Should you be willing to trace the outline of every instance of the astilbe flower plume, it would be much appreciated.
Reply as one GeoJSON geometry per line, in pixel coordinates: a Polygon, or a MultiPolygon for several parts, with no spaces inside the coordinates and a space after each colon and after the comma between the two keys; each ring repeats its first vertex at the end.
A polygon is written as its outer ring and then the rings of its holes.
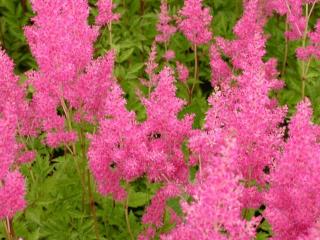
{"type": "MultiPolygon", "coordinates": [[[[261,60],[265,52],[265,38],[263,32],[263,25],[264,21],[259,15],[259,6],[257,0],[252,0],[246,2],[244,15],[239,21],[234,29],[237,39],[230,42],[220,39],[218,44],[227,56],[231,57],[233,66],[237,69],[243,70],[240,75],[231,76],[229,84],[224,84],[222,90],[213,95],[209,101],[213,107],[211,111],[207,113],[207,123],[206,127],[208,130],[219,129],[226,132],[233,132],[237,140],[238,148],[238,153],[237,164],[244,178],[248,185],[255,183],[264,185],[266,181],[266,175],[263,170],[271,164],[272,159],[277,158],[282,144],[282,130],[277,126],[281,123],[285,113],[284,109],[278,108],[275,100],[269,98],[269,92],[274,89],[280,88],[283,84],[276,79],[277,70],[275,70],[276,63],[273,59],[265,63],[261,60]]],[[[257,207],[261,201],[257,202],[258,196],[247,196],[253,193],[252,189],[248,189],[248,193],[244,195],[244,203],[257,207]]]]}
{"type": "Polygon", "coordinates": [[[228,84],[232,75],[231,69],[229,68],[228,64],[224,61],[223,60],[215,45],[211,45],[210,50],[210,57],[211,77],[211,85],[214,87],[220,85],[228,84]]]}
{"type": "Polygon", "coordinates": [[[23,87],[19,85],[19,78],[13,74],[14,67],[13,63],[2,49],[0,49],[0,88],[1,92],[0,101],[0,193],[1,197],[0,202],[0,219],[7,217],[12,218],[17,211],[21,211],[25,208],[26,204],[24,197],[25,195],[25,180],[18,170],[23,159],[26,161],[31,161],[34,156],[34,153],[29,151],[25,152],[24,147],[22,143],[18,143],[16,139],[19,135],[21,138],[24,134],[33,132],[30,126],[32,126],[32,122],[29,122],[28,107],[25,97],[23,87]]]}
{"type": "Polygon", "coordinates": [[[201,161],[200,169],[197,174],[196,178],[196,182],[189,190],[193,199],[192,204],[182,201],[182,207],[186,215],[186,219],[168,234],[161,238],[171,240],[178,239],[240,239],[246,240],[255,235],[255,230],[253,224],[247,223],[241,216],[241,211],[242,205],[240,199],[244,191],[244,186],[240,184],[241,174],[236,167],[236,163],[238,156],[237,145],[235,140],[232,135],[224,136],[224,133],[218,129],[218,131],[200,132],[190,139],[190,147],[195,157],[201,161]]]}
{"type": "Polygon", "coordinates": [[[104,195],[111,194],[116,200],[123,200],[126,196],[126,191],[120,185],[120,181],[124,180],[128,183],[144,175],[151,181],[156,182],[164,183],[163,189],[159,191],[169,194],[156,194],[155,199],[147,209],[146,215],[143,219],[144,223],[160,227],[162,220],[159,216],[158,210],[164,208],[163,202],[168,198],[173,196],[171,189],[167,184],[171,186],[179,186],[187,183],[188,179],[188,169],[184,159],[181,147],[183,142],[191,135],[192,127],[192,117],[188,116],[180,120],[176,117],[178,113],[182,108],[185,102],[175,97],[175,90],[173,72],[170,68],[166,67],[159,73],[157,86],[154,91],[150,94],[150,98],[143,98],[142,101],[146,108],[147,116],[147,120],[142,123],[137,123],[135,119],[135,114],[127,110],[125,106],[127,102],[123,99],[121,89],[115,83],[105,104],[104,111],[106,118],[100,120],[98,132],[91,136],[91,145],[88,153],[90,168],[97,182],[99,191],[104,195]],[[161,200],[157,200],[160,196],[161,200]]]}
{"type": "Polygon", "coordinates": [[[159,18],[157,25],[157,29],[158,33],[155,39],[156,39],[157,42],[167,43],[170,39],[172,35],[176,32],[176,27],[172,25],[170,25],[171,18],[169,15],[168,11],[168,7],[167,0],[162,0],[161,2],[159,18]]]}
{"type": "Polygon", "coordinates": [[[317,22],[315,29],[315,31],[309,33],[310,43],[310,45],[305,47],[298,48],[297,51],[297,57],[301,60],[307,60],[312,56],[316,58],[316,59],[320,59],[320,18],[317,22]]]}
{"type": "Polygon", "coordinates": [[[114,21],[118,21],[120,18],[120,14],[116,13],[116,14],[112,12],[113,8],[115,7],[111,0],[98,0],[97,4],[98,8],[98,13],[99,13],[96,19],[97,24],[103,26],[103,25],[107,25],[113,22],[114,21]]]}
{"type": "Polygon", "coordinates": [[[176,70],[178,74],[178,80],[184,83],[186,83],[187,80],[189,76],[189,71],[187,67],[183,64],[177,61],[176,62],[176,70]]]}
{"type": "Polygon", "coordinates": [[[266,196],[266,201],[267,207],[265,215],[272,227],[273,235],[273,239],[277,240],[314,239],[318,238],[302,238],[309,234],[311,236],[316,233],[316,223],[320,218],[320,192],[319,185],[320,177],[319,175],[320,167],[319,163],[320,159],[320,146],[319,142],[320,132],[320,127],[311,123],[312,112],[309,101],[305,100],[297,106],[297,112],[290,122],[289,127],[289,137],[283,149],[283,153],[280,158],[275,161],[272,169],[271,167],[270,185],[270,189],[266,196]]]}
{"type": "Polygon", "coordinates": [[[33,25],[25,27],[25,34],[30,45],[33,54],[39,66],[38,70],[29,73],[29,83],[34,87],[35,91],[32,101],[32,105],[37,115],[37,128],[47,133],[47,144],[53,147],[75,141],[77,136],[75,132],[71,130],[70,122],[73,115],[77,121],[85,120],[92,122],[97,122],[102,117],[101,108],[108,92],[109,83],[112,81],[112,72],[114,57],[114,53],[110,52],[103,57],[93,60],[93,44],[97,37],[99,28],[89,26],[87,20],[89,13],[87,1],[63,0],[54,1],[32,0],[32,6],[36,14],[33,20],[33,25]],[[66,122],[69,122],[68,128],[66,122]]]}
{"type": "Polygon", "coordinates": [[[183,8],[179,11],[178,28],[186,37],[189,41],[196,45],[205,44],[209,42],[212,38],[212,34],[209,30],[212,19],[209,8],[204,8],[202,5],[202,0],[185,0],[183,8]]]}

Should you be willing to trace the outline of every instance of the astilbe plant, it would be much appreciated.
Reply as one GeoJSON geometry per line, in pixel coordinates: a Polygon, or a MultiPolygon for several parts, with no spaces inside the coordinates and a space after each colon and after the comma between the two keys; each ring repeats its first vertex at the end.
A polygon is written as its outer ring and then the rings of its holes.
{"type": "MultiPolygon", "coordinates": [[[[88,155],[88,167],[96,182],[98,193],[124,203],[129,235],[133,239],[128,218],[128,205],[132,183],[144,179],[149,184],[158,186],[141,218],[144,229],[139,235],[139,239],[228,239],[250,240],[254,238],[261,217],[246,220],[242,213],[249,208],[258,208],[263,204],[267,209],[261,214],[272,226],[273,239],[318,239],[320,234],[319,153],[320,128],[310,122],[312,113],[309,101],[305,99],[297,106],[297,113],[290,119],[288,137],[282,124],[287,114],[286,107],[280,107],[275,99],[270,97],[270,93],[283,88],[283,82],[278,80],[277,63],[275,59],[265,60],[267,38],[264,29],[269,17],[275,12],[286,16],[289,29],[285,36],[292,40],[302,39],[303,45],[297,51],[299,59],[309,61],[311,57],[319,57],[319,21],[314,31],[308,34],[308,23],[312,8],[305,17],[301,7],[310,3],[313,9],[317,1],[243,0],[244,13],[233,29],[235,37],[232,41],[221,37],[213,38],[210,26],[212,18],[209,8],[205,7],[202,0],[185,0],[183,7],[179,10],[175,28],[169,13],[167,0],[161,2],[156,38],[151,48],[145,71],[148,78],[140,80],[147,88],[145,92],[139,92],[140,102],[145,109],[146,118],[139,122],[135,112],[128,109],[125,94],[113,73],[116,51],[111,49],[104,55],[94,59],[94,44],[102,27],[107,27],[110,32],[109,44],[111,48],[111,23],[119,20],[120,15],[112,12],[114,5],[112,1],[102,0],[97,1],[98,14],[96,21],[97,26],[88,24],[89,9],[87,0],[32,0],[32,6],[36,14],[32,21],[32,25],[25,27],[25,35],[39,67],[27,73],[27,83],[20,86],[18,77],[13,74],[13,64],[4,51],[0,50],[0,219],[5,218],[7,231],[11,231],[11,220],[14,215],[25,208],[25,181],[19,170],[20,165],[33,160],[34,154],[23,141],[26,135],[37,137],[41,134],[47,136],[44,143],[53,149],[63,144],[76,160],[78,154],[85,159],[88,155]],[[196,130],[192,127],[194,116],[181,113],[185,106],[192,106],[193,91],[198,81],[198,61],[197,46],[206,44],[209,52],[211,75],[211,85],[214,90],[208,101],[210,107],[206,114],[204,126],[196,130]],[[190,90],[187,82],[189,75],[189,68],[177,59],[174,69],[170,62],[176,59],[174,50],[168,49],[171,38],[176,31],[181,31],[192,46],[195,61],[193,86],[190,90]],[[187,101],[177,97],[175,72],[178,80],[188,88],[187,101]],[[173,198],[179,199],[183,214],[179,215],[166,203],[173,198]],[[164,65],[157,62],[157,46],[164,43],[164,65]],[[88,140],[91,145],[80,154],[75,146],[78,140],[82,143],[88,140]],[[173,228],[165,232],[167,213],[173,228]],[[32,89],[31,99],[26,100],[25,87],[32,89]],[[84,132],[83,124],[88,124],[95,130],[84,132]],[[189,173],[196,169],[194,177],[189,173]],[[307,36],[311,42],[307,46],[307,36]]],[[[95,206],[90,192],[90,207],[95,206]]],[[[97,239],[99,234],[95,225],[97,239]]]]}
{"type": "MultiPolygon", "coordinates": [[[[228,82],[223,84],[221,90],[211,98],[210,102],[214,108],[207,115],[208,129],[222,129],[222,131],[233,132],[236,136],[239,148],[239,152],[237,164],[248,186],[255,183],[263,186],[266,182],[264,168],[270,166],[273,159],[278,157],[282,143],[282,130],[278,127],[285,115],[285,111],[277,106],[276,101],[269,98],[269,92],[282,86],[282,83],[276,79],[275,60],[270,60],[266,63],[261,60],[265,53],[265,37],[263,33],[263,25],[264,21],[259,15],[259,8],[258,1],[252,0],[245,3],[245,11],[243,16],[236,25],[234,29],[237,39],[229,41],[219,38],[217,43],[227,55],[231,57],[233,68],[243,70],[241,74],[225,78],[228,82]]],[[[214,67],[221,66],[222,68],[221,72],[225,71],[226,66],[218,61],[214,67]]],[[[213,68],[216,74],[220,72],[213,68]]],[[[251,201],[249,197],[248,201],[248,205],[251,201]]],[[[253,201],[257,200],[254,196],[253,201]]]]}
{"type": "Polygon", "coordinates": [[[33,132],[32,127],[32,121],[28,112],[29,107],[25,97],[23,86],[19,85],[19,78],[13,74],[14,67],[13,63],[2,49],[0,49],[0,88],[1,92],[0,101],[0,181],[0,219],[6,219],[6,223],[5,226],[8,234],[12,234],[13,230],[12,231],[11,219],[18,211],[22,211],[26,206],[25,196],[26,192],[26,185],[25,180],[19,170],[21,164],[32,161],[35,154],[27,149],[23,142],[18,142],[17,139],[33,132]]]}
{"type": "Polygon", "coordinates": [[[289,127],[289,136],[285,144],[280,158],[275,161],[271,169],[270,182],[270,188],[266,196],[266,202],[267,208],[265,213],[266,217],[271,223],[273,230],[273,239],[289,240],[290,239],[318,239],[311,237],[315,233],[320,214],[319,197],[320,199],[319,183],[319,174],[320,146],[319,141],[320,131],[320,127],[311,123],[311,117],[312,113],[309,101],[306,100],[298,105],[297,112],[290,122],[289,127]],[[305,238],[307,234],[311,234],[309,238],[305,238]]]}

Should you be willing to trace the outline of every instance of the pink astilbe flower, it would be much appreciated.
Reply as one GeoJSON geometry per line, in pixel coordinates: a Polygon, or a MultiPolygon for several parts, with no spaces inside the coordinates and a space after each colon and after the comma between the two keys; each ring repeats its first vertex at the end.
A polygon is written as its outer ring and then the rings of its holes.
{"type": "Polygon", "coordinates": [[[303,236],[299,236],[298,239],[299,240],[320,240],[320,227],[319,220],[314,226],[310,228],[307,234],[303,236]]]}
{"type": "Polygon", "coordinates": [[[157,27],[158,34],[155,39],[156,39],[157,42],[167,43],[170,39],[172,35],[176,32],[176,27],[171,25],[170,24],[171,18],[169,15],[168,11],[168,7],[167,0],[162,0],[161,3],[160,9],[159,20],[156,27],[157,27]]]}
{"type": "Polygon", "coordinates": [[[159,80],[157,87],[151,94],[150,99],[143,99],[143,104],[145,105],[147,113],[147,120],[142,124],[143,130],[148,137],[147,145],[149,150],[149,154],[150,158],[148,162],[147,176],[152,180],[158,181],[160,180],[165,181],[168,179],[174,182],[186,182],[188,174],[187,175],[188,170],[184,160],[181,148],[183,141],[187,139],[191,134],[193,117],[187,116],[180,120],[177,119],[177,115],[185,103],[184,101],[176,97],[176,89],[174,82],[173,72],[171,68],[165,67],[159,74],[158,78],[159,80]]]}
{"type": "Polygon", "coordinates": [[[120,14],[116,13],[116,14],[111,11],[115,8],[115,6],[112,2],[112,0],[98,0],[97,4],[99,13],[96,19],[96,23],[101,26],[110,24],[111,23],[114,21],[118,21],[120,18],[120,14]]]}
{"type": "Polygon", "coordinates": [[[228,65],[225,61],[223,61],[220,55],[220,54],[214,45],[213,44],[210,48],[210,57],[211,77],[211,84],[213,87],[217,85],[225,84],[226,82],[229,83],[232,75],[232,73],[228,65]]]}
{"type": "Polygon", "coordinates": [[[320,20],[318,20],[315,29],[315,31],[309,33],[310,41],[311,42],[309,46],[303,48],[303,47],[297,49],[297,57],[301,60],[307,60],[312,56],[316,58],[316,59],[320,59],[320,20]]]}
{"type": "Polygon", "coordinates": [[[319,185],[320,177],[319,175],[320,167],[319,163],[320,159],[320,143],[319,145],[320,130],[319,126],[313,125],[311,121],[312,112],[309,101],[306,100],[297,106],[297,113],[291,120],[289,127],[289,137],[284,147],[282,156],[274,162],[274,166],[271,170],[270,183],[270,189],[266,196],[266,202],[267,208],[265,212],[267,220],[271,223],[273,234],[273,239],[278,240],[292,240],[299,239],[299,237],[308,234],[309,229],[312,228],[320,216],[320,190],[319,185]]]}
{"type": "MultiPolygon", "coordinates": [[[[206,128],[210,130],[217,129],[221,129],[226,132],[233,132],[237,140],[238,148],[238,159],[237,164],[244,178],[248,183],[253,182],[264,185],[266,181],[266,174],[264,174],[264,168],[270,165],[272,160],[278,157],[282,141],[282,129],[278,127],[283,120],[285,111],[277,106],[276,101],[269,98],[269,93],[271,90],[281,88],[282,84],[276,78],[277,72],[275,69],[277,63],[273,60],[269,60],[266,64],[262,61],[265,51],[265,37],[263,33],[263,27],[264,19],[260,18],[258,0],[252,0],[246,2],[244,14],[235,27],[234,31],[238,39],[228,42],[223,39],[219,39],[219,44],[227,56],[231,57],[233,66],[242,70],[242,74],[237,76],[231,76],[229,83],[225,82],[221,92],[217,92],[209,101],[213,108],[207,113],[206,128]]],[[[248,197],[244,204],[253,207],[258,207],[260,203],[255,201],[258,197],[254,194],[251,202],[248,197]]],[[[247,193],[255,193],[250,188],[247,193]]]]}
{"type": "MultiPolygon", "coordinates": [[[[22,162],[20,157],[27,156],[30,152],[25,150],[25,146],[22,144],[17,142],[16,138],[27,133],[32,133],[32,123],[28,122],[29,118],[28,113],[28,105],[24,97],[24,90],[19,84],[19,78],[13,74],[14,67],[13,63],[1,48],[0,50],[0,88],[1,92],[0,99],[0,193],[1,197],[0,202],[0,219],[7,217],[12,218],[17,211],[22,211],[25,207],[26,203],[24,199],[25,193],[25,182],[23,177],[17,170],[22,162]]],[[[29,162],[34,155],[26,157],[29,162]]]]}
{"type": "Polygon", "coordinates": [[[122,96],[122,91],[118,86],[114,85],[105,104],[105,112],[106,118],[100,121],[100,127],[98,133],[91,137],[91,145],[88,154],[90,168],[97,183],[99,192],[104,195],[111,194],[117,200],[123,200],[126,196],[126,192],[120,185],[120,180],[131,181],[143,174],[145,167],[145,156],[147,152],[145,145],[145,140],[135,120],[135,114],[126,110],[125,106],[126,102],[122,96]]]}
{"type": "Polygon", "coordinates": [[[263,28],[266,21],[264,17],[260,15],[261,13],[258,0],[251,0],[245,2],[244,8],[244,12],[242,17],[237,23],[233,30],[237,38],[237,39],[232,41],[228,41],[222,38],[218,37],[217,40],[217,46],[222,49],[225,54],[231,58],[233,66],[238,69],[244,70],[262,64],[262,57],[266,54],[265,48],[266,38],[263,33],[263,28]]]}
{"type": "Polygon", "coordinates": [[[29,73],[29,82],[35,89],[32,101],[32,106],[36,113],[37,128],[47,133],[47,138],[46,143],[52,147],[56,147],[62,144],[66,144],[76,140],[75,133],[65,122],[75,120],[79,122],[83,121],[87,121],[91,123],[97,123],[103,116],[103,106],[114,78],[112,74],[114,62],[114,52],[110,51],[103,57],[93,60],[93,45],[98,35],[98,27],[93,27],[89,26],[87,20],[89,13],[87,1],[61,0],[50,2],[42,0],[32,0],[32,6],[37,15],[33,19],[34,24],[25,28],[25,33],[33,54],[38,62],[39,70],[29,73]]]}
{"type": "Polygon", "coordinates": [[[212,38],[212,34],[209,30],[212,19],[209,8],[204,8],[202,5],[202,0],[185,0],[183,8],[179,12],[180,19],[178,21],[178,28],[186,37],[189,41],[196,45],[205,44],[209,42],[212,38]]]}
{"type": "Polygon", "coordinates": [[[17,212],[23,210],[26,206],[26,202],[24,198],[25,194],[26,194],[25,185],[25,180],[21,174],[17,171],[13,171],[15,172],[8,172],[8,173],[5,178],[1,179],[0,184],[0,219],[7,217],[12,218],[16,213],[17,212]]]}
{"type": "Polygon", "coordinates": [[[149,79],[148,83],[146,80],[142,79],[143,80],[143,84],[148,86],[149,87],[155,86],[156,85],[158,80],[157,79],[156,68],[158,67],[158,63],[156,62],[157,52],[157,46],[155,42],[154,41],[151,47],[151,52],[150,50],[148,61],[145,63],[146,67],[145,71],[149,78],[149,79]]]}
{"type": "Polygon", "coordinates": [[[197,174],[196,178],[196,182],[191,191],[192,195],[194,201],[190,204],[186,202],[182,202],[182,206],[186,216],[185,220],[167,235],[163,235],[161,239],[173,240],[176,239],[199,239],[203,240],[208,239],[241,239],[246,240],[255,235],[255,229],[249,224],[247,224],[245,220],[241,219],[241,205],[240,198],[243,193],[244,189],[240,182],[241,176],[237,169],[235,162],[237,161],[237,147],[234,140],[224,136],[219,132],[211,131],[207,133],[202,132],[190,139],[190,147],[192,151],[201,161],[201,168],[197,174]]]}
{"type": "Polygon", "coordinates": [[[187,67],[183,64],[177,61],[176,62],[176,68],[178,75],[178,80],[184,83],[186,82],[189,76],[189,71],[187,67]]]}
{"type": "Polygon", "coordinates": [[[170,184],[160,189],[153,198],[150,205],[147,208],[146,212],[143,216],[142,221],[145,224],[152,224],[156,226],[157,227],[161,227],[163,224],[163,219],[165,211],[167,199],[179,196],[180,192],[179,188],[175,185],[170,185],[170,184]]]}
{"type": "MultiPolygon", "coordinates": [[[[121,180],[131,182],[145,174],[149,180],[162,183],[170,182],[170,186],[176,186],[187,183],[189,172],[183,156],[181,147],[183,142],[191,135],[192,127],[192,118],[188,116],[180,120],[177,117],[178,112],[182,109],[184,102],[175,96],[176,89],[174,85],[173,71],[167,67],[156,76],[159,79],[156,87],[148,99],[143,98],[142,101],[146,108],[147,114],[147,119],[145,122],[138,124],[135,119],[135,114],[126,110],[125,106],[126,102],[123,98],[121,89],[115,83],[111,88],[108,97],[105,102],[104,111],[106,118],[100,119],[98,132],[91,136],[91,143],[88,154],[90,168],[97,182],[99,192],[105,195],[110,194],[117,200],[123,200],[126,196],[126,192],[120,185],[121,180]]],[[[158,219],[158,215],[154,216],[153,209],[157,205],[153,204],[146,213],[145,221],[150,222],[153,218],[152,222],[158,226],[154,220],[161,221],[164,219],[158,219]]],[[[164,207],[163,204],[156,209],[164,207]]],[[[159,200],[154,200],[155,203],[159,200]]]]}

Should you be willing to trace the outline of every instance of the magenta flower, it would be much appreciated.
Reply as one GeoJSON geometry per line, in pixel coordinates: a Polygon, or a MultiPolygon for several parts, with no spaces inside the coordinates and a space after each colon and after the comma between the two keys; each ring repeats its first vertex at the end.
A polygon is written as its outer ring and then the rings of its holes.
{"type": "Polygon", "coordinates": [[[170,39],[170,38],[176,31],[176,27],[170,25],[171,18],[168,13],[168,7],[167,0],[162,0],[161,3],[159,18],[159,20],[157,24],[157,28],[158,34],[156,37],[156,41],[159,42],[167,43],[170,39]]]}
{"type": "Polygon", "coordinates": [[[210,30],[210,26],[212,19],[209,8],[203,8],[202,4],[202,0],[185,0],[183,8],[179,12],[180,18],[182,18],[178,20],[178,27],[180,31],[184,34],[189,41],[196,45],[205,44],[209,42],[212,38],[212,34],[210,30]]]}
{"type": "Polygon", "coordinates": [[[112,12],[113,8],[115,8],[115,6],[112,2],[112,0],[98,0],[97,4],[99,13],[96,19],[96,23],[101,26],[110,24],[111,23],[114,21],[118,21],[120,18],[120,14],[116,14],[112,12]]]}

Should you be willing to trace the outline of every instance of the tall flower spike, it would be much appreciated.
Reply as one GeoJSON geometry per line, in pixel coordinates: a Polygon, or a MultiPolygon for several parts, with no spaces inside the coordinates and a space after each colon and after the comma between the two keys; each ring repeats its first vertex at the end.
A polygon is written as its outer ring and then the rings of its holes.
{"type": "MultiPolygon", "coordinates": [[[[266,175],[263,170],[271,164],[273,159],[278,158],[283,141],[282,138],[282,129],[278,127],[285,115],[285,110],[281,108],[277,107],[276,101],[269,98],[269,92],[274,89],[279,87],[281,82],[276,79],[275,61],[271,60],[265,63],[262,59],[265,52],[265,37],[263,33],[263,27],[264,19],[260,17],[258,0],[251,0],[246,2],[243,16],[236,25],[234,31],[237,37],[234,41],[227,41],[223,39],[218,39],[218,45],[222,48],[224,53],[232,59],[232,63],[234,68],[243,70],[241,75],[231,77],[229,81],[224,79],[225,83],[221,91],[212,96],[209,101],[212,107],[207,114],[206,123],[206,129],[210,130],[219,129],[227,133],[234,133],[238,146],[238,159],[237,163],[243,177],[248,186],[252,186],[252,183],[260,186],[264,186],[266,182],[266,175]]],[[[262,200],[262,193],[259,197],[251,194],[257,192],[248,187],[247,192],[244,196],[252,195],[252,197],[244,198],[243,202],[246,206],[253,207],[258,207],[262,200]]]]}
{"type": "Polygon", "coordinates": [[[212,87],[216,86],[217,85],[224,85],[229,83],[232,75],[232,73],[227,63],[223,61],[220,55],[220,54],[214,45],[211,45],[210,50],[210,57],[211,77],[211,83],[212,87]]]}
{"type": "Polygon", "coordinates": [[[126,110],[125,106],[126,102],[122,96],[122,91],[118,85],[114,84],[105,102],[104,109],[105,119],[101,119],[99,123],[100,127],[98,133],[91,136],[91,143],[88,154],[90,168],[97,182],[99,192],[104,195],[110,194],[117,200],[123,200],[126,196],[126,192],[120,185],[120,180],[132,181],[143,174],[145,167],[145,158],[147,151],[145,145],[145,140],[135,120],[135,114],[126,110]]]}
{"type": "MultiPolygon", "coordinates": [[[[320,162],[320,145],[319,141],[320,133],[320,127],[311,123],[312,110],[308,99],[297,106],[297,112],[289,124],[289,137],[284,147],[282,157],[276,161],[271,169],[270,184],[270,189],[266,196],[266,207],[265,215],[272,227],[273,235],[273,239],[278,240],[294,240],[309,234],[309,231],[313,232],[316,228],[316,223],[320,218],[320,189],[319,185],[320,179],[319,173],[320,169],[319,160],[320,162]]],[[[307,238],[310,239],[318,239],[316,238],[307,238]]]]}
{"type": "Polygon", "coordinates": [[[156,37],[156,41],[159,42],[167,43],[170,39],[170,38],[176,31],[176,27],[170,25],[171,18],[169,15],[168,11],[168,7],[167,0],[162,0],[161,2],[159,18],[157,25],[157,28],[158,34],[156,37]]]}
{"type": "Polygon", "coordinates": [[[1,197],[0,202],[0,219],[7,217],[12,218],[18,210],[19,211],[24,209],[26,205],[24,198],[25,194],[25,181],[23,177],[19,172],[18,169],[23,159],[30,161],[35,154],[31,152],[25,152],[21,149],[25,146],[17,142],[16,137],[34,131],[29,127],[32,126],[32,122],[28,122],[28,113],[28,108],[23,89],[19,84],[19,78],[13,74],[13,70],[14,66],[13,63],[2,49],[0,49],[0,123],[0,193],[1,197]],[[30,125],[27,127],[23,125],[30,125]]]}
{"type": "Polygon", "coordinates": [[[241,195],[243,194],[244,188],[240,183],[241,176],[238,171],[236,165],[234,164],[237,159],[237,147],[235,141],[231,137],[221,135],[221,132],[211,131],[207,133],[200,133],[191,138],[190,143],[190,147],[194,155],[202,160],[201,168],[197,174],[196,179],[196,183],[192,187],[192,196],[194,200],[192,203],[182,202],[182,207],[186,216],[185,220],[174,229],[168,235],[163,235],[161,239],[166,240],[191,239],[233,239],[246,240],[255,235],[254,228],[249,227],[245,220],[241,219],[241,209],[242,205],[240,201],[241,195]]]}
{"type": "Polygon", "coordinates": [[[147,144],[149,151],[149,156],[147,174],[150,180],[161,181],[165,181],[169,179],[174,182],[186,182],[188,173],[186,164],[183,158],[183,154],[181,148],[183,141],[187,139],[190,135],[192,130],[192,116],[187,116],[180,120],[176,117],[185,103],[184,101],[176,97],[176,89],[174,82],[173,72],[171,68],[166,67],[158,74],[158,84],[156,88],[151,94],[150,98],[142,100],[147,112],[147,120],[142,124],[143,130],[148,138],[147,144]]]}
{"type": "MultiPolygon", "coordinates": [[[[39,70],[29,73],[29,83],[33,85],[35,90],[32,101],[33,106],[36,112],[38,122],[37,123],[39,130],[45,131],[47,135],[46,143],[52,147],[56,147],[62,144],[67,144],[76,140],[76,135],[69,123],[74,120],[79,122],[84,121],[96,124],[103,116],[104,103],[114,82],[113,72],[114,60],[114,52],[110,51],[104,56],[97,59],[93,60],[93,45],[98,35],[98,27],[90,27],[87,21],[89,13],[88,5],[86,0],[77,1],[75,0],[61,0],[50,2],[43,0],[33,0],[32,5],[37,15],[33,18],[34,24],[25,28],[25,32],[33,53],[39,65],[39,70]]],[[[103,9],[105,3],[100,1],[99,3],[103,9]]]]}
{"type": "Polygon", "coordinates": [[[212,34],[209,30],[212,19],[209,8],[203,8],[202,4],[202,0],[185,0],[183,8],[179,12],[180,18],[178,21],[178,27],[180,31],[184,34],[189,41],[196,45],[205,44],[209,42],[212,38],[212,34]]]}
{"type": "Polygon", "coordinates": [[[111,0],[98,0],[97,4],[99,13],[96,19],[97,24],[101,26],[110,24],[111,23],[114,21],[118,21],[120,18],[120,14],[116,13],[116,14],[112,12],[113,8],[115,7],[111,0]]]}

